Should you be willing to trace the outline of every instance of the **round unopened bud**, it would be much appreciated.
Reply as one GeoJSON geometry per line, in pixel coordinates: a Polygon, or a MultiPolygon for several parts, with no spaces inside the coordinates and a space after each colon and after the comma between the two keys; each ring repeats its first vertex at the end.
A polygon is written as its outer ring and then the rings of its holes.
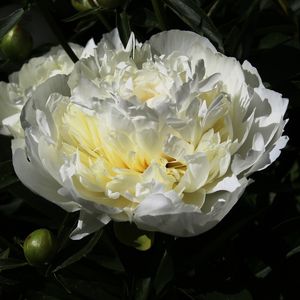
{"type": "Polygon", "coordinates": [[[32,38],[30,34],[21,27],[18,25],[16,25],[6,34],[3,37],[0,42],[0,49],[5,58],[9,59],[10,60],[14,60],[21,61],[28,57],[32,49],[32,38]]]}
{"type": "Polygon", "coordinates": [[[38,229],[29,234],[25,240],[23,245],[23,249],[26,260],[32,265],[37,265],[41,264],[46,263],[53,253],[55,248],[55,240],[51,232],[47,229],[38,229]]]}
{"type": "Polygon", "coordinates": [[[93,0],[71,0],[71,3],[74,8],[78,11],[84,11],[89,10],[95,7],[94,2],[93,4],[93,0]]]}
{"type": "Polygon", "coordinates": [[[138,250],[143,251],[150,249],[153,244],[154,240],[154,233],[138,229],[135,224],[127,222],[114,222],[114,232],[117,239],[126,246],[133,247],[138,250]]]}
{"type": "Polygon", "coordinates": [[[113,9],[118,7],[122,5],[125,1],[123,0],[93,0],[94,2],[98,4],[98,6],[103,8],[106,9],[113,9]]]}

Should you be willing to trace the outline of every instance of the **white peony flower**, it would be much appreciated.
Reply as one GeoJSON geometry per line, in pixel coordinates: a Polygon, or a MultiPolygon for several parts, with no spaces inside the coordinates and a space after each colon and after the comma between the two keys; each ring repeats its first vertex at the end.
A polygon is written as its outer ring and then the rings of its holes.
{"type": "MultiPolygon", "coordinates": [[[[42,83],[48,79],[58,74],[70,74],[73,69],[74,64],[60,45],[55,47],[51,48],[49,52],[42,56],[33,58],[28,61],[28,63],[24,64],[20,71],[14,73],[9,76],[9,83],[4,82],[0,82],[0,103],[1,107],[0,114],[0,134],[11,135],[15,137],[19,137],[23,135],[23,130],[20,123],[20,114],[24,105],[31,96],[33,91],[42,83]]],[[[91,54],[95,46],[93,40],[90,40],[85,49],[78,44],[70,44],[72,49],[78,57],[86,57],[91,54]]]]}
{"type": "Polygon", "coordinates": [[[144,44],[138,43],[132,34],[127,47],[123,47],[116,30],[105,35],[95,50],[94,56],[83,58],[76,64],[70,76],[60,75],[53,76],[36,88],[23,110],[21,119],[26,138],[13,139],[13,161],[16,173],[24,184],[37,193],[68,211],[80,210],[80,219],[72,237],[78,239],[98,229],[111,220],[133,222],[141,229],[163,232],[177,236],[193,236],[209,230],[225,216],[237,201],[250,181],[249,177],[253,172],[264,169],[278,157],[288,138],[282,135],[285,124],[284,115],[288,102],[280,94],[265,88],[256,70],[246,61],[241,65],[236,59],[227,57],[218,52],[207,39],[191,32],[174,30],[157,34],[144,44]]]}

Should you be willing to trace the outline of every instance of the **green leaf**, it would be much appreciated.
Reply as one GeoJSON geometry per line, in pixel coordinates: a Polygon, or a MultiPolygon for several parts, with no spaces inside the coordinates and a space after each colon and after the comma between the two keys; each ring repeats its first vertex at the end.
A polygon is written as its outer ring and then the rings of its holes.
{"type": "Polygon", "coordinates": [[[117,27],[119,32],[120,38],[122,42],[124,47],[126,47],[127,44],[131,33],[130,23],[129,22],[129,18],[126,12],[124,11],[119,14],[117,14],[117,27]]]}
{"type": "Polygon", "coordinates": [[[85,256],[91,251],[98,242],[102,235],[103,231],[101,230],[99,230],[99,231],[95,233],[85,245],[85,246],[78,251],[74,254],[68,258],[61,264],[55,268],[52,272],[56,272],[69,266],[74,263],[78,261],[85,256]]]}
{"type": "Polygon", "coordinates": [[[124,266],[122,264],[118,257],[110,257],[105,255],[101,255],[89,254],[86,258],[91,261],[95,263],[100,266],[105,268],[116,272],[121,273],[125,272],[124,266]]]}
{"type": "Polygon", "coordinates": [[[289,5],[287,0],[277,0],[282,9],[287,16],[289,12],[289,5]]]}
{"type": "Polygon", "coordinates": [[[2,259],[1,257],[0,262],[0,272],[5,270],[18,268],[21,267],[29,265],[27,264],[29,263],[22,261],[24,260],[19,260],[10,258],[2,259]]]}
{"type": "Polygon", "coordinates": [[[16,280],[15,280],[1,276],[0,277],[0,282],[2,287],[4,285],[9,286],[13,286],[18,284],[20,283],[16,280]]]}
{"type": "Polygon", "coordinates": [[[4,238],[5,237],[0,236],[0,247],[1,249],[5,249],[9,248],[10,249],[10,253],[14,253],[14,254],[19,256],[22,255],[23,255],[23,251],[22,251],[21,247],[17,246],[15,243],[11,243],[4,238]]]}
{"type": "Polygon", "coordinates": [[[38,0],[37,3],[39,7],[41,12],[48,24],[52,31],[55,35],[57,39],[72,61],[75,63],[79,60],[77,56],[68,43],[61,29],[58,25],[55,18],[53,17],[51,9],[52,8],[51,1],[47,0],[38,0]]]}
{"type": "Polygon", "coordinates": [[[13,166],[11,160],[3,162],[0,163],[0,165],[1,174],[0,175],[0,189],[2,189],[10,185],[19,181],[19,180],[15,174],[13,166]]]}
{"type": "Polygon", "coordinates": [[[99,12],[97,11],[103,10],[100,8],[94,8],[96,9],[92,9],[85,11],[79,12],[72,16],[67,18],[63,19],[63,22],[71,22],[79,20],[86,17],[95,15],[99,12]]]}
{"type": "Polygon", "coordinates": [[[122,299],[122,291],[119,290],[119,286],[113,286],[113,290],[109,291],[103,286],[103,282],[100,282],[92,280],[84,280],[77,278],[70,278],[60,275],[58,277],[62,284],[76,296],[80,296],[80,299],[91,300],[97,300],[101,299],[110,300],[117,300],[122,299]]]}
{"type": "MultiPolygon", "coordinates": [[[[36,216],[42,216],[44,219],[44,216],[48,216],[51,220],[52,222],[56,221],[60,221],[62,219],[65,212],[61,208],[47,200],[33,193],[20,182],[17,182],[16,184],[10,185],[8,189],[10,193],[16,197],[21,199],[40,213],[41,214],[36,216]]],[[[31,217],[26,215],[23,217],[31,217]]]]}
{"type": "Polygon", "coordinates": [[[67,213],[62,221],[58,231],[57,238],[57,243],[58,247],[56,251],[56,252],[60,252],[70,240],[69,236],[74,229],[77,223],[78,219],[78,212],[74,212],[76,213],[67,213]]]}
{"type": "Polygon", "coordinates": [[[14,12],[9,15],[5,17],[0,19],[0,39],[14,27],[21,19],[24,13],[25,12],[23,8],[21,8],[14,11],[14,12]]]}
{"type": "Polygon", "coordinates": [[[241,292],[240,293],[231,295],[219,293],[220,292],[214,292],[206,294],[202,299],[205,300],[251,300],[253,299],[250,293],[246,290],[245,290],[241,292]]]}
{"type": "Polygon", "coordinates": [[[295,80],[291,82],[293,83],[292,84],[298,89],[300,89],[300,81],[296,80],[295,80]]]}
{"type": "Polygon", "coordinates": [[[185,23],[194,31],[200,34],[203,34],[216,43],[217,43],[219,49],[222,53],[224,51],[223,44],[221,37],[217,29],[211,20],[206,13],[200,6],[197,1],[188,0],[182,1],[184,0],[166,0],[165,2],[168,7],[185,23]]]}
{"type": "Polygon", "coordinates": [[[77,34],[81,33],[87,30],[96,24],[97,20],[92,20],[88,19],[86,20],[82,20],[78,22],[75,29],[74,30],[76,33],[77,34]]]}
{"type": "Polygon", "coordinates": [[[132,23],[137,26],[146,28],[148,30],[152,30],[155,28],[159,28],[159,25],[157,20],[155,16],[152,11],[146,8],[144,8],[132,15],[132,23]]]}
{"type": "Polygon", "coordinates": [[[134,300],[147,300],[149,296],[150,292],[151,278],[149,277],[145,278],[140,278],[136,279],[135,284],[135,291],[134,300]]]}
{"type": "Polygon", "coordinates": [[[219,51],[224,52],[224,48],[222,39],[220,34],[215,26],[211,20],[205,13],[203,10],[200,10],[202,18],[202,23],[201,27],[204,35],[212,41],[213,41],[216,43],[217,43],[219,51]]]}
{"type": "Polygon", "coordinates": [[[167,30],[167,18],[164,9],[163,1],[159,0],[151,0],[153,9],[157,20],[159,25],[159,29],[162,30],[167,30]]]}
{"type": "Polygon", "coordinates": [[[7,259],[9,255],[10,251],[10,250],[8,247],[7,249],[0,253],[0,259],[7,259]]]}
{"type": "Polygon", "coordinates": [[[5,215],[11,215],[17,211],[19,209],[23,202],[23,200],[16,198],[17,199],[12,199],[6,204],[0,205],[0,212],[5,215]]]}
{"type": "Polygon", "coordinates": [[[91,261],[92,261],[96,264],[106,269],[111,270],[117,273],[124,273],[125,269],[119,257],[119,255],[112,241],[108,231],[104,231],[104,232],[98,245],[94,248],[93,253],[88,254],[86,258],[91,261]]]}
{"type": "Polygon", "coordinates": [[[263,37],[260,41],[258,48],[261,49],[268,49],[273,48],[282,44],[286,42],[291,39],[291,37],[279,32],[273,32],[263,37]]]}
{"type": "Polygon", "coordinates": [[[272,271],[271,267],[268,266],[264,268],[255,274],[256,277],[262,279],[268,276],[272,271]]]}
{"type": "Polygon", "coordinates": [[[296,254],[300,253],[300,246],[296,246],[296,247],[289,251],[286,256],[288,258],[296,254]]]}
{"type": "Polygon", "coordinates": [[[41,291],[30,291],[26,293],[26,299],[35,300],[61,300],[61,298],[59,298],[48,295],[41,291]]]}
{"type": "Polygon", "coordinates": [[[297,0],[292,0],[288,1],[290,9],[296,14],[299,14],[300,12],[300,2],[297,0]]]}
{"type": "Polygon", "coordinates": [[[174,271],[173,262],[170,256],[167,251],[165,251],[159,265],[156,276],[155,277],[153,282],[156,293],[158,295],[162,292],[168,283],[173,279],[174,275],[174,271]]]}
{"type": "Polygon", "coordinates": [[[174,0],[167,0],[165,1],[168,7],[184,22],[195,31],[198,31],[201,21],[201,16],[197,13],[197,9],[192,1],[174,0]]]}

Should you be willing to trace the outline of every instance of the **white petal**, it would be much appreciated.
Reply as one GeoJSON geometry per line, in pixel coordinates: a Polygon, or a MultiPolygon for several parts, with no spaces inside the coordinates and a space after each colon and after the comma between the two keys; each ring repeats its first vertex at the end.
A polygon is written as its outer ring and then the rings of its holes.
{"type": "Polygon", "coordinates": [[[185,157],[186,162],[187,166],[187,169],[181,180],[177,186],[176,189],[179,193],[183,191],[186,192],[190,193],[194,192],[200,188],[204,185],[208,177],[209,173],[209,163],[207,159],[205,154],[199,153],[195,153],[197,154],[190,155],[185,157]]]}
{"type": "Polygon", "coordinates": [[[223,218],[230,210],[240,197],[248,183],[246,179],[241,180],[241,186],[232,193],[231,192],[215,193],[207,196],[211,198],[209,201],[213,204],[207,213],[201,211],[198,206],[185,204],[172,192],[163,193],[151,195],[144,200],[136,209],[134,215],[134,221],[140,229],[152,231],[158,231],[181,237],[195,236],[210,229],[220,222],[223,218]]]}
{"type": "Polygon", "coordinates": [[[94,51],[97,46],[96,45],[94,41],[94,39],[90,39],[87,43],[80,57],[80,59],[86,58],[90,56],[93,56],[94,55],[94,51]]]}
{"type": "Polygon", "coordinates": [[[163,54],[164,55],[168,55],[175,51],[177,51],[183,55],[192,56],[196,50],[200,51],[201,56],[201,50],[205,52],[208,48],[212,53],[216,53],[216,49],[210,42],[207,38],[201,36],[195,33],[187,31],[175,30],[171,30],[169,31],[165,31],[152,36],[149,42],[153,50],[159,55],[163,54]]]}
{"type": "Polygon", "coordinates": [[[31,190],[46,199],[61,207],[67,211],[72,212],[76,211],[80,209],[80,205],[79,205],[70,199],[59,195],[57,191],[59,190],[60,186],[47,172],[39,163],[32,158],[32,160],[28,161],[25,151],[21,146],[22,141],[18,140],[12,140],[13,154],[13,165],[16,173],[21,182],[31,190]]]}
{"type": "Polygon", "coordinates": [[[81,210],[80,212],[79,221],[78,219],[77,227],[71,232],[70,237],[73,240],[79,240],[83,238],[88,235],[97,231],[110,222],[110,218],[106,215],[104,214],[100,214],[98,215],[89,213],[84,210],[81,210]]]}
{"type": "Polygon", "coordinates": [[[233,174],[229,177],[226,177],[218,182],[213,186],[208,189],[207,193],[209,194],[214,193],[220,191],[224,191],[233,192],[238,189],[241,185],[237,177],[233,174]]]}
{"type": "Polygon", "coordinates": [[[97,49],[99,57],[101,57],[103,56],[105,51],[108,50],[123,50],[124,48],[117,29],[115,29],[110,32],[105,34],[104,33],[100,42],[97,47],[97,49]]]}
{"type": "Polygon", "coordinates": [[[245,60],[242,65],[242,70],[243,68],[246,83],[253,88],[260,87],[262,87],[263,86],[261,78],[256,68],[251,65],[247,60],[245,60]]]}

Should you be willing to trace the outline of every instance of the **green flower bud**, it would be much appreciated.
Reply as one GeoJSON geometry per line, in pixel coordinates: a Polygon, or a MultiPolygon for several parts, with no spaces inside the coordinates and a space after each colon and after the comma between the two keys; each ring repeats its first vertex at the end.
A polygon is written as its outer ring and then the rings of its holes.
{"type": "Polygon", "coordinates": [[[116,237],[119,241],[127,246],[132,247],[133,247],[138,250],[143,251],[150,249],[153,244],[154,240],[154,233],[138,229],[135,224],[127,222],[114,222],[114,232],[116,237]]]}
{"type": "Polygon", "coordinates": [[[73,7],[77,10],[82,12],[83,11],[84,11],[94,8],[95,6],[92,0],[71,0],[71,3],[73,7]]]}
{"type": "Polygon", "coordinates": [[[106,9],[113,9],[118,7],[122,5],[125,1],[123,0],[93,0],[94,2],[98,4],[98,6],[103,8],[106,9]]]}
{"type": "Polygon", "coordinates": [[[23,249],[26,260],[32,265],[37,265],[45,263],[50,258],[54,251],[55,247],[55,242],[54,238],[52,234],[49,230],[45,229],[38,229],[29,234],[25,240],[23,245],[23,249]]]}
{"type": "Polygon", "coordinates": [[[28,57],[32,49],[32,38],[30,34],[21,27],[18,25],[16,25],[1,39],[0,44],[0,49],[2,53],[7,59],[21,61],[28,57]]]}

